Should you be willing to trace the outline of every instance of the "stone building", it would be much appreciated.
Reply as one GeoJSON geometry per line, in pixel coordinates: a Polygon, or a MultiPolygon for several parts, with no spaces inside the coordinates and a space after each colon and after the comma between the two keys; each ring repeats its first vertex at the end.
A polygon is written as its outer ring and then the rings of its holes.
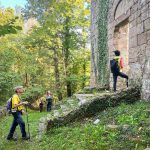
{"type": "MultiPolygon", "coordinates": [[[[109,62],[113,56],[113,52],[115,49],[119,49],[123,58],[125,63],[124,62],[125,67],[124,72],[128,74],[130,79],[129,83],[131,87],[137,85],[141,86],[142,98],[147,100],[150,99],[150,0],[96,0],[92,0],[91,5],[91,48],[92,52],[91,59],[91,86],[101,86],[97,79],[101,74],[98,69],[99,65],[98,63],[100,58],[101,53],[100,49],[103,47],[102,42],[100,43],[98,42],[102,35],[101,34],[100,30],[102,22],[106,23],[107,38],[104,39],[107,41],[107,49],[106,47],[107,55],[107,63],[105,66],[109,71],[109,62]],[[104,16],[101,5],[103,5],[104,1],[107,9],[106,16],[102,21],[100,16],[104,16]]],[[[112,76],[110,72],[106,80],[108,85],[112,88],[112,76]]],[[[118,84],[119,88],[123,88],[123,80],[119,79],[119,83],[118,84]]]]}

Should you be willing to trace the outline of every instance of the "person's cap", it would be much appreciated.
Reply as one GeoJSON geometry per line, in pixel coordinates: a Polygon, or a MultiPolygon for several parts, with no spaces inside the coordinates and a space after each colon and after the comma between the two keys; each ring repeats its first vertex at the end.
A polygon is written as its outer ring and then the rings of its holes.
{"type": "Polygon", "coordinates": [[[116,50],[112,52],[116,53],[114,54],[116,55],[120,55],[120,51],[118,50],[116,50]]]}
{"type": "Polygon", "coordinates": [[[15,87],[14,88],[15,92],[17,89],[23,89],[23,86],[17,86],[15,87]]]}

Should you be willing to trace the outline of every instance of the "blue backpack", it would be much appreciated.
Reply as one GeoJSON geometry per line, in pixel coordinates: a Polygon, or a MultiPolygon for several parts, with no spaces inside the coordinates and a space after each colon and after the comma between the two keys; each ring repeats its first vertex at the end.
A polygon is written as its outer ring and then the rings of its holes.
{"type": "Polygon", "coordinates": [[[6,105],[6,109],[9,115],[10,114],[12,113],[12,98],[13,97],[9,98],[9,100],[8,100],[6,105]]]}
{"type": "Polygon", "coordinates": [[[111,71],[112,73],[116,73],[120,72],[120,68],[117,60],[113,59],[111,60],[110,61],[110,65],[111,71]]]}

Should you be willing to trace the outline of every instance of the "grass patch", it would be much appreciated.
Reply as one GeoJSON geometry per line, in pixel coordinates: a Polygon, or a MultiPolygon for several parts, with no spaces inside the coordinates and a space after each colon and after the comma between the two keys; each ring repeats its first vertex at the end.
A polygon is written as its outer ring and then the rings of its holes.
{"type": "MultiPolygon", "coordinates": [[[[10,142],[5,139],[8,133],[10,125],[12,121],[12,117],[10,116],[0,119],[0,133],[1,137],[0,144],[0,150],[10,150],[14,149],[21,150],[52,150],[109,150],[107,149],[117,150],[121,149],[126,150],[131,150],[129,149],[137,150],[141,150],[146,148],[150,146],[150,112],[147,110],[150,110],[150,103],[138,102],[132,105],[121,104],[119,107],[109,108],[106,110],[97,114],[92,118],[86,118],[80,122],[76,122],[72,124],[65,127],[57,128],[52,129],[44,135],[42,141],[40,142],[36,138],[38,127],[38,123],[40,118],[47,115],[46,111],[42,113],[30,111],[29,116],[31,135],[31,141],[22,141],[21,138],[20,130],[21,129],[17,128],[17,135],[19,139],[17,142],[10,142]],[[110,124],[114,124],[119,127],[116,129],[111,129],[106,126],[110,124]],[[96,119],[100,119],[99,124],[95,125],[93,123],[96,119]]],[[[26,120],[26,116],[24,116],[24,120],[26,120]]]]}

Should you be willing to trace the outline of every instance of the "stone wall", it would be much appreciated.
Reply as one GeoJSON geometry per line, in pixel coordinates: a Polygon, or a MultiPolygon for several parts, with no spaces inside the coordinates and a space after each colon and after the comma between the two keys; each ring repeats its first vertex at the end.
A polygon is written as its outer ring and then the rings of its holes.
{"type": "Polygon", "coordinates": [[[69,124],[78,120],[82,120],[83,118],[87,118],[92,116],[99,112],[104,110],[110,107],[114,107],[119,105],[122,103],[132,104],[140,99],[140,92],[138,88],[136,89],[131,89],[133,88],[116,93],[102,94],[98,96],[98,95],[93,96],[87,100],[88,99],[84,99],[85,101],[85,102],[71,110],[67,114],[63,116],[59,116],[55,117],[54,118],[49,120],[45,118],[46,119],[42,118],[41,121],[43,122],[42,126],[42,130],[44,124],[47,124],[47,129],[50,129],[54,127],[58,127],[63,126],[69,124]]]}
{"type": "Polygon", "coordinates": [[[143,99],[146,100],[150,100],[150,48],[150,46],[148,50],[147,48],[146,54],[148,51],[149,54],[146,55],[149,56],[149,58],[146,59],[146,63],[145,64],[143,73],[142,86],[142,94],[141,94],[143,99]]]}
{"type": "MultiPolygon", "coordinates": [[[[128,55],[128,60],[127,64],[128,64],[127,68],[130,80],[129,82],[130,86],[136,85],[140,85],[142,88],[142,94],[144,99],[149,99],[150,95],[150,64],[149,66],[150,60],[149,61],[150,55],[150,0],[111,0],[109,1],[108,22],[108,40],[109,56],[109,60],[113,58],[113,52],[115,48],[116,50],[115,43],[115,31],[117,27],[125,21],[129,22],[128,23],[128,43],[127,47],[128,55]]],[[[94,59],[95,56],[96,58],[97,46],[97,36],[98,38],[97,31],[98,27],[96,21],[95,21],[98,17],[96,12],[98,12],[98,0],[97,1],[93,0],[92,3],[92,18],[91,35],[92,55],[94,55],[92,59],[92,63],[91,80],[92,80],[91,84],[93,85],[95,78],[94,74],[96,74],[97,68],[92,66],[95,64],[93,62],[98,60],[94,59]]],[[[112,78],[110,74],[110,87],[112,87],[112,78]]]]}
{"type": "Polygon", "coordinates": [[[7,114],[6,109],[6,108],[1,106],[0,107],[0,118],[4,116],[6,116],[6,112],[7,114]]]}
{"type": "Polygon", "coordinates": [[[99,0],[93,0],[91,3],[92,7],[91,8],[91,20],[92,24],[91,25],[91,63],[92,61],[91,66],[91,78],[90,83],[92,87],[96,87],[97,86],[98,70],[98,65],[97,67],[98,62],[97,57],[98,59],[98,17],[97,17],[99,13],[98,7],[99,5],[99,0]]]}

